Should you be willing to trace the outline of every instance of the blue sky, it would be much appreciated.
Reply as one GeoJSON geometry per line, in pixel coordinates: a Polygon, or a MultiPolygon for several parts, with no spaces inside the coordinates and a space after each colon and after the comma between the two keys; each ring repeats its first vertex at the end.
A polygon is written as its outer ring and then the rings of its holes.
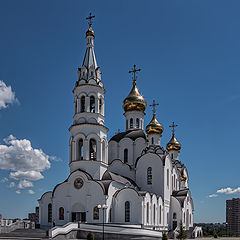
{"type": "MultiPolygon", "coordinates": [[[[240,28],[239,1],[207,0],[187,0],[117,1],[43,0],[39,1],[25,0],[0,0],[0,77],[2,89],[6,90],[5,106],[0,102],[0,149],[17,148],[20,152],[22,146],[30,149],[28,157],[33,158],[37,155],[42,157],[38,165],[39,174],[27,178],[23,176],[24,164],[16,158],[10,160],[22,166],[22,171],[0,159],[0,212],[5,218],[26,217],[28,212],[32,212],[37,204],[37,199],[46,191],[50,190],[58,183],[65,180],[68,175],[68,141],[70,136],[68,129],[72,123],[73,109],[73,97],[72,90],[77,77],[77,68],[81,66],[86,46],[85,35],[87,28],[85,17],[91,12],[96,15],[93,27],[96,35],[95,50],[98,64],[103,72],[102,79],[107,92],[105,97],[106,123],[110,130],[108,137],[113,136],[118,129],[124,130],[124,120],[121,103],[131,89],[131,79],[128,72],[134,63],[143,69],[139,75],[137,83],[139,89],[149,104],[155,98],[158,103],[157,116],[164,129],[162,141],[164,147],[172,135],[168,125],[173,121],[179,124],[175,134],[182,145],[181,160],[188,168],[190,179],[190,185],[195,205],[195,222],[225,222],[225,200],[240,196],[239,170],[240,166],[239,150],[240,114],[239,108],[240,100],[240,28]]],[[[151,111],[149,107],[146,112],[145,123],[151,120],[151,111]]]]}

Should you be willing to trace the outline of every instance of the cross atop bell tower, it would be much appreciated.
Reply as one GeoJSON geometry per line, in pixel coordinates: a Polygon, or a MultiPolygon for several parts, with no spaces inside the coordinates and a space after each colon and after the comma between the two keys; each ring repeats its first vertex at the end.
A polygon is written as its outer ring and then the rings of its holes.
{"type": "Polygon", "coordinates": [[[96,17],[92,15],[90,11],[90,13],[88,17],[86,17],[86,20],[88,20],[89,27],[93,26],[92,25],[92,19],[96,17]]]}
{"type": "Polygon", "coordinates": [[[156,113],[156,106],[160,106],[159,105],[157,102],[156,104],[154,99],[153,102],[153,103],[148,106],[152,107],[153,115],[157,114],[156,113]]]}
{"type": "Polygon", "coordinates": [[[140,69],[137,69],[135,63],[133,66],[133,69],[129,71],[130,74],[131,72],[133,76],[132,77],[134,86],[135,84],[136,86],[136,80],[137,78],[136,73],[141,71],[143,69],[138,68],[140,69]]]}

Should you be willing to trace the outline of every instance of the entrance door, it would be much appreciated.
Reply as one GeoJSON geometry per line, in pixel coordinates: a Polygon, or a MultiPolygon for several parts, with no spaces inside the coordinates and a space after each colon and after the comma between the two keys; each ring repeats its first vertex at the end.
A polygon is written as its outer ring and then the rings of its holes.
{"type": "Polygon", "coordinates": [[[86,212],[72,212],[72,222],[76,222],[81,221],[82,222],[86,222],[86,212]]]}
{"type": "Polygon", "coordinates": [[[172,227],[173,225],[172,229],[173,227],[173,230],[175,230],[177,226],[177,221],[173,221],[172,227]]]}

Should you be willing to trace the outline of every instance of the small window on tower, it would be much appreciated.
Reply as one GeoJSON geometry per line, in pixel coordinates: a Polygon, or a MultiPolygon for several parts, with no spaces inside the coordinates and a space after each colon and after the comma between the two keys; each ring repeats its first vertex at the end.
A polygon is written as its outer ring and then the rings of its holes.
{"type": "Polygon", "coordinates": [[[90,112],[96,113],[95,112],[95,98],[96,97],[92,96],[90,98],[90,112]]]}
{"type": "Polygon", "coordinates": [[[124,163],[128,163],[128,149],[124,149],[124,163]]]}
{"type": "Polygon", "coordinates": [[[136,122],[136,128],[139,128],[139,119],[137,117],[136,122]]]}
{"type": "Polygon", "coordinates": [[[152,146],[154,143],[154,138],[152,137],[151,141],[152,139],[152,146]]]}
{"type": "Polygon", "coordinates": [[[81,99],[81,112],[85,112],[85,96],[82,96],[81,99]]]}
{"type": "Polygon", "coordinates": [[[152,168],[150,167],[148,167],[147,172],[147,184],[150,185],[152,184],[152,168]]]}
{"type": "Polygon", "coordinates": [[[90,152],[89,150],[90,160],[96,160],[97,151],[97,147],[96,140],[94,139],[90,139],[90,145],[89,143],[90,147],[89,145],[90,149],[89,148],[90,152]]]}
{"type": "Polygon", "coordinates": [[[126,129],[128,129],[128,120],[126,120],[126,129]]]}
{"type": "Polygon", "coordinates": [[[133,128],[133,119],[131,117],[130,122],[130,128],[133,128]]]}
{"type": "Polygon", "coordinates": [[[102,104],[102,99],[100,97],[99,104],[99,113],[102,114],[102,108],[103,102],[102,104]]]}

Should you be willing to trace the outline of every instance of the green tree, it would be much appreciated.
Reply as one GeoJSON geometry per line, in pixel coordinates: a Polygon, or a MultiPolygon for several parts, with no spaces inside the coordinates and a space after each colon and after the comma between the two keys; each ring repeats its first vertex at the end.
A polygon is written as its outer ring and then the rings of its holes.
{"type": "Polygon", "coordinates": [[[166,233],[163,233],[162,240],[168,240],[168,237],[166,233]]]}
{"type": "Polygon", "coordinates": [[[182,223],[181,221],[179,230],[176,231],[180,234],[177,236],[177,239],[183,240],[187,238],[187,233],[184,229],[182,223]]]}
{"type": "Polygon", "coordinates": [[[87,236],[87,240],[94,240],[94,236],[92,232],[89,232],[87,236]]]}

